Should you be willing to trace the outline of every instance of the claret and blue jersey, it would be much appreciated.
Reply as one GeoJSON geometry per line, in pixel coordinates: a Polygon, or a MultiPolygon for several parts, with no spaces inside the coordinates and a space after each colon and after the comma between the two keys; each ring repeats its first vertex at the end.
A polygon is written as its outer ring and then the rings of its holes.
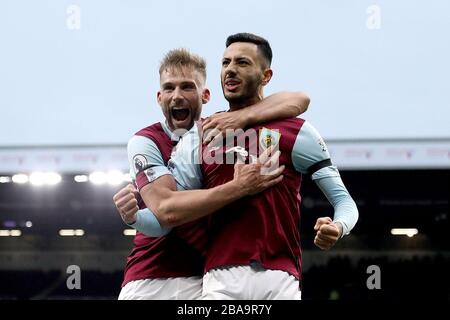
{"type": "MultiPolygon", "coordinates": [[[[300,213],[300,187],[302,174],[309,174],[325,194],[335,209],[334,221],[339,221],[343,227],[343,234],[347,234],[356,222],[358,213],[355,205],[344,186],[336,167],[332,165],[329,153],[323,139],[311,124],[303,119],[294,118],[265,123],[251,128],[258,133],[256,142],[258,154],[263,146],[275,145],[281,152],[279,164],[286,166],[283,181],[257,195],[243,198],[223,208],[209,217],[209,243],[206,255],[205,273],[212,268],[233,265],[246,265],[256,262],[265,268],[285,271],[300,279],[301,273],[301,254],[299,229],[300,213]]],[[[225,161],[231,147],[239,153],[243,151],[251,158],[252,143],[246,143],[243,148],[225,144],[217,147],[209,155],[213,154],[214,159],[221,159],[224,161],[211,161],[208,157],[208,148],[202,145],[199,127],[195,126],[181,137],[172,154],[167,167],[149,161],[148,168],[152,170],[147,176],[147,180],[157,179],[161,175],[172,174],[176,181],[178,190],[209,188],[225,183],[233,178],[233,164],[225,161]]],[[[134,227],[138,230],[152,232],[148,227],[155,225],[147,211],[138,212],[138,221],[134,227]]]]}

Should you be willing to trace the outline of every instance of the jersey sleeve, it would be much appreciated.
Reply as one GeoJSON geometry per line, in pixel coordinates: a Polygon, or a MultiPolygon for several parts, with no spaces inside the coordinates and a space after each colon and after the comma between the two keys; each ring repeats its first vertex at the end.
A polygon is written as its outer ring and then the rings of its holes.
{"type": "Polygon", "coordinates": [[[160,177],[171,173],[165,165],[161,154],[155,143],[149,138],[141,136],[133,136],[129,141],[127,146],[130,171],[130,175],[135,182],[138,189],[140,190],[146,185],[154,181],[160,177]]]}
{"type": "Polygon", "coordinates": [[[334,216],[333,221],[341,223],[343,230],[341,237],[350,233],[350,232],[356,224],[359,216],[358,209],[355,202],[352,198],[345,186],[336,167],[331,166],[320,169],[312,175],[312,179],[323,193],[334,208],[334,216]]]}
{"type": "Polygon", "coordinates": [[[185,133],[180,139],[169,161],[168,166],[176,181],[178,190],[185,190],[198,189],[202,188],[203,178],[200,165],[200,145],[201,141],[197,125],[194,125],[192,129],[185,133]]]}
{"type": "Polygon", "coordinates": [[[149,208],[138,210],[135,223],[131,224],[127,224],[131,227],[144,234],[148,236],[155,237],[159,237],[164,236],[170,232],[172,228],[166,228],[162,227],[153,212],[149,208]]]}
{"type": "Polygon", "coordinates": [[[332,164],[327,147],[321,136],[311,124],[305,121],[297,136],[292,153],[292,159],[295,169],[302,173],[311,175],[312,180],[317,184],[320,189],[334,208],[334,217],[333,221],[341,223],[343,230],[342,236],[348,234],[354,227],[358,219],[358,210],[356,205],[341,179],[338,169],[332,164]]]}
{"type": "Polygon", "coordinates": [[[323,139],[317,131],[309,122],[305,121],[302,126],[297,136],[291,155],[293,164],[296,170],[304,174],[312,174],[322,168],[332,165],[329,152],[323,139]]]}

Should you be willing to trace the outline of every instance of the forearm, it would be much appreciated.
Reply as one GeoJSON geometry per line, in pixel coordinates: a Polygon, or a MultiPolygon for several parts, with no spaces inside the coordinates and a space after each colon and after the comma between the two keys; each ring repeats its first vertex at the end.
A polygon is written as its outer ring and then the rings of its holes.
{"type": "Polygon", "coordinates": [[[326,177],[326,178],[314,180],[318,186],[325,195],[333,207],[334,209],[334,215],[333,222],[339,222],[342,226],[342,236],[348,234],[354,227],[358,219],[358,211],[357,206],[345,187],[340,177],[326,177]]]}
{"type": "Polygon", "coordinates": [[[355,202],[349,197],[345,197],[347,198],[334,205],[334,216],[333,221],[342,224],[342,232],[341,236],[348,235],[355,225],[358,219],[358,211],[355,202]]]}
{"type": "Polygon", "coordinates": [[[170,191],[159,204],[155,210],[155,214],[163,227],[173,227],[198,219],[214,212],[244,196],[243,192],[233,180],[219,186],[209,189],[178,191],[170,191]]]}
{"type": "Polygon", "coordinates": [[[295,117],[305,112],[308,108],[310,100],[306,94],[299,92],[281,92],[269,96],[257,103],[246,108],[242,109],[243,115],[246,120],[248,126],[275,120],[280,119],[295,117]]]}
{"type": "Polygon", "coordinates": [[[172,229],[168,228],[163,228],[152,211],[148,208],[139,210],[136,214],[136,221],[131,224],[127,224],[131,227],[144,234],[148,236],[155,237],[160,237],[166,235],[172,229]]]}

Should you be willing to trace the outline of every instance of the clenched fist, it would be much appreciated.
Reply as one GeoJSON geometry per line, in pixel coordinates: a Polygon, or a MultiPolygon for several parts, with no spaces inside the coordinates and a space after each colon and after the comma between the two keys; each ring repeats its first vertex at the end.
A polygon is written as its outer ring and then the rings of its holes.
{"type": "Polygon", "coordinates": [[[129,184],[113,196],[113,200],[118,211],[123,221],[127,224],[132,224],[136,222],[136,214],[139,209],[138,206],[138,202],[135,195],[139,191],[131,184],[129,184]]]}
{"type": "Polygon", "coordinates": [[[316,231],[316,235],[314,240],[314,244],[323,250],[328,250],[334,246],[342,234],[342,225],[339,223],[334,223],[331,218],[327,217],[322,217],[317,219],[314,229],[316,231]]]}

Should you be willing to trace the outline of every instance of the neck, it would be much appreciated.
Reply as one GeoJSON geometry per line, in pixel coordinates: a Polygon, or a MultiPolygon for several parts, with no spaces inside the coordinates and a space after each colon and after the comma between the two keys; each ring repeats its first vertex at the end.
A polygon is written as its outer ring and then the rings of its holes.
{"type": "Polygon", "coordinates": [[[167,120],[166,118],[165,122],[164,122],[167,129],[171,134],[175,129],[167,120]]]}
{"type": "Polygon", "coordinates": [[[234,101],[229,103],[230,112],[231,111],[235,111],[252,105],[257,103],[263,99],[262,93],[261,93],[256,96],[250,98],[243,101],[234,101]]]}
{"type": "Polygon", "coordinates": [[[170,125],[166,119],[164,122],[164,123],[168,130],[171,132],[178,130],[184,130],[188,131],[194,126],[196,122],[197,122],[201,119],[196,119],[189,127],[185,128],[179,127],[181,128],[176,128],[170,125]]]}

